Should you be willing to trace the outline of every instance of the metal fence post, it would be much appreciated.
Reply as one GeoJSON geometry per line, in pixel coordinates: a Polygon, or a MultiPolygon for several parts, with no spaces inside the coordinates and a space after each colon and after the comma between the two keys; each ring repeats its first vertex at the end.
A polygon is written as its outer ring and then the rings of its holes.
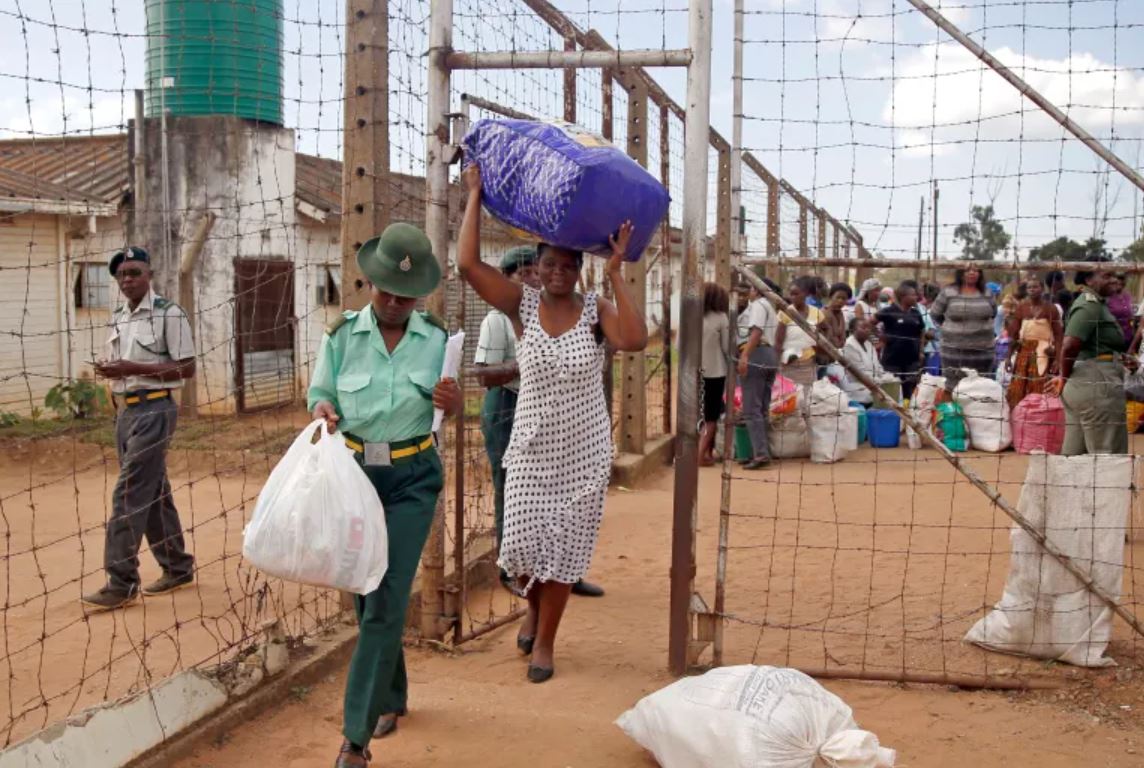
{"type": "MultiPolygon", "coordinates": [[[[448,270],[449,239],[448,176],[449,171],[447,151],[450,140],[449,106],[451,77],[446,58],[452,47],[453,0],[432,0],[430,15],[426,136],[426,233],[445,276],[441,286],[428,298],[427,307],[441,317],[444,313],[447,281],[453,279],[448,270]]],[[[421,600],[421,632],[424,637],[439,640],[444,637],[445,625],[444,609],[445,523],[444,496],[440,496],[422,559],[421,600]]]]}
{"type": "MultiPolygon", "coordinates": [[[[672,349],[673,337],[672,311],[673,267],[670,216],[670,211],[665,216],[661,226],[661,253],[662,269],[661,292],[663,307],[663,357],[664,379],[663,404],[663,434],[668,435],[673,433],[672,383],[673,379],[672,365],[673,353],[672,349]]],[[[660,135],[660,177],[666,187],[670,187],[671,158],[670,137],[670,108],[665,104],[661,104],[659,117],[660,135]]]]}
{"type": "Polygon", "coordinates": [[[712,29],[711,22],[712,0],[689,0],[689,47],[694,57],[688,69],[686,114],[683,210],[683,256],[681,317],[679,338],[680,356],[677,408],[676,464],[674,482],[671,573],[670,580],[669,667],[674,674],[683,674],[687,669],[690,634],[690,608],[695,572],[695,535],[698,487],[698,384],[702,306],[698,266],[705,244],[710,103],[712,29]]]}

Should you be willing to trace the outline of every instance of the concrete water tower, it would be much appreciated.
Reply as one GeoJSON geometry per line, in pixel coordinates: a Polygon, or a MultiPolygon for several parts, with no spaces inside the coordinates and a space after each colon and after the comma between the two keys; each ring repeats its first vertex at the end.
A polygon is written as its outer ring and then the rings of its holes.
{"type": "Polygon", "coordinates": [[[192,310],[197,347],[201,355],[196,388],[198,410],[218,413],[251,410],[291,399],[295,389],[293,242],[295,219],[295,145],[293,131],[283,127],[283,0],[145,0],[147,40],[143,119],[135,121],[137,207],[133,239],[148,247],[154,258],[159,290],[192,310]],[[191,269],[185,257],[209,221],[209,229],[191,269]]]}

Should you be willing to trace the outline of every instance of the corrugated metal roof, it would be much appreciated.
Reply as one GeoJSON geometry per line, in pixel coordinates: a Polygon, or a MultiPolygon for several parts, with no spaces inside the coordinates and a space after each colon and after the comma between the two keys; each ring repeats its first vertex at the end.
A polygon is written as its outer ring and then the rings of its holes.
{"type": "Polygon", "coordinates": [[[118,205],[129,186],[130,180],[126,134],[76,137],[56,137],[45,139],[0,140],[0,168],[20,174],[45,190],[35,197],[50,197],[61,200],[97,202],[118,205]]]}
{"type": "Polygon", "coordinates": [[[58,201],[81,204],[89,201],[78,193],[41,179],[4,167],[0,164],[0,198],[27,200],[58,201]]]}

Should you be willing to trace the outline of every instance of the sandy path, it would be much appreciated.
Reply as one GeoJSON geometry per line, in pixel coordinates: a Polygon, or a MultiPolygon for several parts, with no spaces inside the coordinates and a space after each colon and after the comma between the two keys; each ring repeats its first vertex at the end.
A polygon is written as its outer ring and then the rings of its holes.
{"type": "MultiPolygon", "coordinates": [[[[667,593],[672,475],[665,472],[637,492],[612,490],[592,576],[609,589],[602,600],[574,599],[565,621],[554,681],[537,687],[524,681],[525,663],[514,649],[514,625],[466,645],[453,656],[416,648],[409,653],[413,711],[394,738],[375,745],[375,766],[497,765],[506,768],[598,768],[654,766],[654,762],[611,723],[639,697],[666,684],[667,593]]],[[[1003,521],[993,521],[987,504],[944,477],[942,468],[921,468],[910,453],[857,455],[851,467],[805,468],[793,462],[780,471],[735,483],[735,510],[745,515],[731,540],[753,554],[731,563],[728,608],[763,617],[758,591],[778,571],[800,596],[793,610],[844,617],[846,601],[877,602],[880,573],[887,574],[890,594],[918,596],[897,605],[898,628],[876,611],[869,623],[879,630],[857,646],[847,632],[813,631],[813,642],[795,632],[767,635],[757,663],[822,662],[824,649],[842,660],[866,647],[887,666],[902,653],[894,646],[881,657],[872,652],[902,635],[900,624],[947,573],[949,608],[978,605],[1005,575],[1003,521]],[[804,566],[774,566],[785,554],[784,537],[824,525],[811,519],[808,529],[784,521],[788,513],[820,516],[826,506],[791,503],[775,515],[773,498],[822,492],[849,502],[829,506],[856,515],[857,495],[846,482],[871,482],[874,468],[880,473],[879,489],[863,491],[878,514],[885,510],[886,531],[863,525],[829,545],[832,551],[853,550],[853,563],[840,556],[833,567],[814,561],[815,540],[802,537],[804,566]],[[861,536],[901,536],[890,523],[920,511],[944,520],[952,508],[967,526],[955,558],[924,557],[909,568],[895,565],[899,543],[883,541],[875,558],[861,536]],[[913,503],[918,479],[931,471],[948,492],[939,502],[913,503]],[[751,521],[779,530],[774,558],[759,559],[751,540],[764,535],[751,521]],[[902,460],[898,470],[884,462],[893,456],[902,460]]],[[[1059,694],[1001,694],[849,682],[828,684],[854,708],[858,722],[900,752],[901,766],[1137,766],[1144,760],[1144,740],[1134,715],[1144,708],[1144,687],[1137,667],[1119,671],[1080,673],[1084,691],[1097,690],[1102,700],[1084,710],[1076,687],[1059,694]]],[[[202,745],[180,768],[275,765],[290,768],[331,765],[339,742],[343,673],[331,677],[233,733],[219,745],[202,745]]],[[[719,479],[717,470],[705,470],[702,479],[699,590],[710,598],[719,479]]],[[[951,624],[945,635],[921,635],[909,666],[926,668],[944,655],[965,669],[985,667],[984,654],[961,649],[954,636],[961,624],[951,624]]],[[[728,664],[752,660],[758,631],[728,631],[728,664]]],[[[982,459],[1002,479],[1020,477],[1020,458],[982,459]]],[[[1013,659],[989,655],[989,670],[1016,666],[1013,659]]],[[[766,615],[773,619],[789,609],[774,598],[766,615]]],[[[909,545],[924,553],[934,544],[924,536],[909,545]]]]}

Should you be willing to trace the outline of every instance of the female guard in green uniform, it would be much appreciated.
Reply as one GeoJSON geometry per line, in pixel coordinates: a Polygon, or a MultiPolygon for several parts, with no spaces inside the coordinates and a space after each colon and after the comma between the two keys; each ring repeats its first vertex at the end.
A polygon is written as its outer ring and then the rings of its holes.
{"type": "Polygon", "coordinates": [[[1058,363],[1059,375],[1049,383],[1049,393],[1061,395],[1066,410],[1066,432],[1061,454],[1068,456],[1091,454],[1127,454],[1128,438],[1126,423],[1126,399],[1124,385],[1126,343],[1122,329],[1107,307],[1106,300],[1111,291],[1110,275],[1102,270],[1091,273],[1078,273],[1077,283],[1084,283],[1084,289],[1069,308],[1058,363]]]}
{"type": "Polygon", "coordinates": [[[370,284],[371,306],[359,312],[349,311],[329,328],[323,340],[308,395],[308,405],[315,418],[325,419],[331,432],[338,427],[382,500],[388,531],[390,565],[377,591],[355,598],[360,629],[347,680],[344,707],[344,741],[335,768],[355,768],[368,765],[370,735],[384,736],[396,729],[396,717],[405,713],[408,687],[401,639],[410,591],[443,484],[443,472],[431,432],[434,406],[455,414],[461,399],[456,381],[440,378],[447,336],[441,323],[429,314],[414,311],[417,299],[431,293],[440,281],[440,269],[424,233],[409,224],[394,224],[359,249],[356,261],[370,284]]]}

